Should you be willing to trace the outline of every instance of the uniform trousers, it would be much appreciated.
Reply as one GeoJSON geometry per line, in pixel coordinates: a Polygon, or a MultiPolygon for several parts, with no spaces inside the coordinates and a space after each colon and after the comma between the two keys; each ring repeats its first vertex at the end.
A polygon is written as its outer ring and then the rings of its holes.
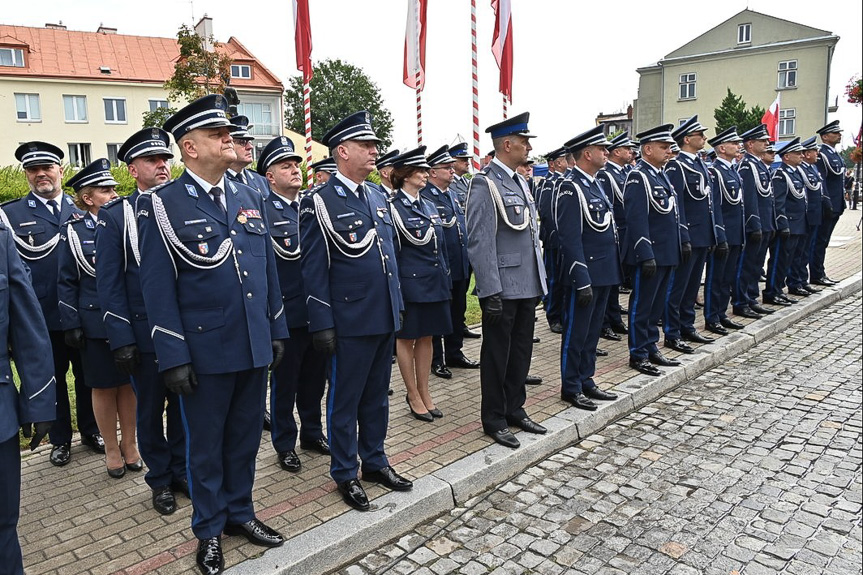
{"type": "Polygon", "coordinates": [[[321,402],[325,391],[327,359],[326,353],[315,350],[307,327],[289,328],[291,338],[284,340],[285,350],[282,361],[271,374],[270,383],[270,406],[272,426],[271,431],[272,444],[277,453],[284,453],[295,449],[299,431],[301,441],[313,442],[323,438],[321,402]],[[299,430],[293,415],[295,404],[300,422],[299,430]]]}
{"type": "Polygon", "coordinates": [[[358,478],[357,455],[361,458],[363,471],[377,471],[389,465],[384,448],[389,412],[388,392],[392,365],[393,333],[386,334],[336,338],[336,352],[329,360],[329,386],[327,402],[327,425],[331,456],[330,473],[336,484],[358,478]]]}
{"type": "Polygon", "coordinates": [[[74,381],[77,421],[79,431],[83,435],[90,435],[99,433],[93,412],[91,390],[85,384],[82,365],[79,351],[66,345],[63,331],[49,331],[52,348],[57,391],[56,396],[57,406],[56,419],[49,433],[49,439],[52,445],[60,445],[71,442],[72,434],[72,425],[70,403],[66,381],[66,376],[71,362],[74,381]]]}
{"type": "Polygon", "coordinates": [[[659,331],[657,325],[662,316],[667,290],[667,286],[675,266],[657,266],[656,273],[650,278],[645,277],[640,266],[633,271],[633,289],[630,295],[629,308],[629,324],[628,342],[630,358],[639,360],[648,358],[650,354],[658,351],[657,344],[659,337],[659,331]]]}
{"type": "MultiPolygon", "coordinates": [[[[810,226],[809,231],[806,235],[801,237],[792,256],[791,263],[786,282],[789,288],[798,288],[809,283],[810,280],[809,266],[814,249],[819,226],[810,226]]],[[[816,276],[812,275],[811,280],[816,279],[816,276]]]]}
{"type": "Polygon", "coordinates": [[[17,533],[17,527],[20,511],[21,457],[17,434],[7,440],[0,442],[0,572],[10,575],[23,575],[23,569],[22,556],[17,533]]]}
{"type": "Polygon", "coordinates": [[[168,486],[173,482],[186,476],[185,440],[180,413],[178,396],[166,388],[159,373],[155,353],[140,353],[141,362],[131,381],[137,399],[137,437],[139,450],[148,469],[145,480],[151,488],[168,486]]]}
{"type": "Polygon", "coordinates": [[[708,252],[708,247],[693,247],[689,259],[673,270],[668,285],[663,317],[663,329],[666,339],[671,340],[681,339],[681,332],[690,333],[696,331],[695,324],[695,305],[708,252]]]}
{"type": "Polygon", "coordinates": [[[545,305],[546,318],[549,325],[562,322],[564,295],[564,284],[560,268],[560,249],[548,247],[544,251],[544,261],[546,273],[548,293],[546,294],[545,305]]]}
{"type": "Polygon", "coordinates": [[[523,420],[527,415],[523,408],[526,399],[525,382],[529,370],[533,344],[536,298],[504,299],[502,314],[490,317],[484,312],[485,300],[481,300],[483,337],[481,349],[480,370],[481,396],[481,419],[484,432],[493,433],[508,427],[507,419],[523,420]]]}
{"type": "Polygon", "coordinates": [[[624,325],[622,319],[622,308],[619,302],[620,288],[619,284],[614,286],[610,286],[608,295],[606,308],[603,319],[602,328],[609,328],[613,326],[619,326],[624,325]]]}
{"type": "Polygon", "coordinates": [[[608,300],[612,286],[593,286],[593,298],[589,304],[582,307],[577,304],[577,292],[570,283],[565,289],[566,311],[564,315],[565,320],[563,336],[561,340],[561,394],[571,396],[582,393],[584,389],[591,389],[596,387],[593,377],[595,373],[597,344],[599,340],[608,300]]]}
{"type": "Polygon", "coordinates": [[[708,255],[706,270],[704,308],[705,321],[709,323],[717,323],[727,318],[727,309],[732,297],[732,292],[735,285],[739,259],[742,251],[742,245],[729,245],[728,255],[724,258],[717,258],[714,252],[708,255]]]}
{"type": "Polygon", "coordinates": [[[753,271],[755,279],[749,289],[747,294],[751,302],[757,302],[761,292],[758,285],[762,274],[766,277],[765,266],[768,250],[772,251],[775,244],[776,232],[766,232],[763,236],[760,246],[757,253],[754,257],[753,265],[758,267],[753,271]]]}
{"type": "Polygon", "coordinates": [[[817,236],[810,260],[810,274],[813,279],[816,280],[826,277],[825,266],[826,250],[830,242],[830,239],[841,214],[835,214],[830,218],[824,218],[818,228],[817,236]]]}
{"type": "Polygon", "coordinates": [[[770,232],[765,232],[761,241],[756,243],[750,240],[744,245],[738,263],[733,300],[733,307],[738,308],[748,307],[753,304],[757,304],[758,292],[758,283],[763,265],[763,254],[767,244],[769,244],[770,232]]]}
{"type": "Polygon", "coordinates": [[[192,518],[192,531],[198,539],[206,539],[220,535],[226,524],[236,524],[249,521],[255,517],[252,498],[252,490],[255,472],[255,458],[260,445],[260,430],[263,425],[267,367],[263,367],[225,374],[197,374],[197,385],[189,396],[180,396],[180,410],[186,438],[187,474],[193,509],[192,518]]]}
{"type": "Polygon", "coordinates": [[[443,365],[448,360],[463,356],[463,349],[465,316],[467,304],[467,292],[469,285],[469,278],[464,280],[452,281],[451,298],[449,302],[449,308],[451,320],[452,330],[449,334],[440,334],[433,337],[433,356],[432,361],[433,365],[443,365]]]}
{"type": "Polygon", "coordinates": [[[768,297],[774,297],[783,293],[783,289],[786,285],[786,280],[793,254],[802,236],[798,235],[791,235],[786,239],[782,239],[778,234],[774,240],[767,268],[767,280],[764,292],[764,295],[768,297]]]}

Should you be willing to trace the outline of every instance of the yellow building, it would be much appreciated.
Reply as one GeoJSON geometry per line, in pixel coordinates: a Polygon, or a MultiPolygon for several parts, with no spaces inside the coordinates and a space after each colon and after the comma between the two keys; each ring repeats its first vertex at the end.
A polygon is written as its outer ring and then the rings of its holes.
{"type": "Polygon", "coordinates": [[[634,105],[634,133],[639,132],[662,123],[677,124],[697,113],[702,123],[712,128],[715,109],[719,107],[728,90],[743,98],[748,107],[759,105],[766,109],[780,95],[779,139],[787,139],[798,136],[805,139],[815,134],[815,130],[826,124],[829,107],[829,79],[832,56],[839,37],[831,33],[746,9],[669,54],[654,64],[637,69],[640,76],[638,98],[634,105]]]}

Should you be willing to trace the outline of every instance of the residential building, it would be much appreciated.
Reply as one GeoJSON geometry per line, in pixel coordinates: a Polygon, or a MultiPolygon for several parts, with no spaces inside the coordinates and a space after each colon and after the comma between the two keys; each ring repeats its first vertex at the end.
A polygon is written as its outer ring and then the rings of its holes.
{"type": "Polygon", "coordinates": [[[600,112],[595,119],[597,125],[602,125],[604,135],[608,137],[625,131],[632,135],[633,119],[633,109],[632,105],[628,105],[626,111],[607,114],[600,112]]]}
{"type": "Polygon", "coordinates": [[[779,140],[799,136],[806,139],[827,122],[827,115],[830,108],[829,81],[832,57],[839,37],[829,32],[746,9],[670,53],[654,64],[637,69],[640,76],[634,116],[635,132],[639,132],[661,123],[677,124],[697,113],[703,124],[713,127],[714,110],[719,107],[728,90],[742,97],[749,107],[759,105],[766,109],[780,95],[779,140]]]}

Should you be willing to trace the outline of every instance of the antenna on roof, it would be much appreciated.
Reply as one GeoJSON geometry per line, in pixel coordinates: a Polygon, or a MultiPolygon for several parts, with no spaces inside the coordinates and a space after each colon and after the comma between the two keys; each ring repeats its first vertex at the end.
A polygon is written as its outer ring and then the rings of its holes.
{"type": "Polygon", "coordinates": [[[194,0],[189,0],[190,5],[191,9],[191,21],[193,26],[195,25],[196,21],[195,22],[194,9],[194,0]]]}

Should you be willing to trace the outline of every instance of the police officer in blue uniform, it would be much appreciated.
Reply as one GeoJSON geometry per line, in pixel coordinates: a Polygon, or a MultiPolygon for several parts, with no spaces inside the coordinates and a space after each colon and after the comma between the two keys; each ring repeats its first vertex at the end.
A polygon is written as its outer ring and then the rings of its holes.
{"type": "Polygon", "coordinates": [[[332,157],[328,157],[311,164],[310,167],[314,172],[314,186],[319,186],[327,183],[331,176],[337,172],[337,166],[335,161],[332,157]]]}
{"type": "Polygon", "coordinates": [[[561,398],[578,408],[592,411],[598,409],[593,400],[614,400],[618,395],[600,390],[593,379],[595,372],[596,352],[611,286],[619,285],[622,278],[612,204],[595,175],[607,161],[607,146],[611,144],[605,138],[602,126],[597,126],[568,141],[565,146],[573,153],[576,163],[570,177],[560,184],[553,211],[557,224],[562,268],[565,280],[564,311],[563,316],[565,327],[561,343],[561,398]]]}
{"type": "Polygon", "coordinates": [[[290,337],[285,343],[285,354],[281,363],[273,370],[270,380],[270,408],[272,415],[272,441],[280,467],[291,472],[301,471],[301,461],[295,450],[298,438],[302,449],[330,455],[327,439],[323,432],[321,406],[326,384],[326,354],[313,348],[308,328],[308,317],[302,276],[299,225],[299,192],[302,182],[300,167],[303,158],[296,153],[292,139],[283,136],[271,140],[262,150],[257,167],[258,173],[267,178],[271,193],[266,202],[269,234],[276,259],[282,298],[290,337]],[[294,418],[295,404],[299,416],[300,428],[294,418]]]}
{"type": "Polygon", "coordinates": [[[236,127],[232,134],[237,161],[226,171],[226,175],[229,179],[243,183],[255,189],[265,199],[269,194],[269,187],[266,178],[246,168],[253,162],[254,137],[249,131],[255,126],[249,122],[249,118],[243,115],[237,115],[230,118],[230,122],[236,127]]]}
{"type": "Polygon", "coordinates": [[[388,420],[388,395],[394,334],[400,327],[403,308],[394,244],[394,228],[385,195],[363,183],[375,167],[378,140],[371,126],[371,115],[364,110],[343,119],[328,131],[322,140],[329,148],[337,166],[337,173],[313,194],[304,196],[300,205],[301,262],[309,316],[309,330],[316,348],[329,354],[329,388],[327,402],[327,421],[331,455],[330,473],[345,503],[362,512],[371,508],[367,496],[358,479],[358,454],[362,461],[363,480],[379,483],[398,491],[411,490],[412,482],[398,475],[389,464],[384,449],[388,420]]]}
{"type": "Polygon", "coordinates": [[[51,357],[45,353],[50,344],[49,335],[28,271],[16,249],[12,230],[4,223],[0,223],[0,321],[0,416],[0,516],[0,570],[11,575],[24,575],[22,557],[17,532],[17,525],[20,511],[21,461],[18,431],[20,427],[25,438],[31,438],[30,445],[31,452],[48,433],[56,414],[56,386],[51,357]],[[20,394],[12,378],[11,359],[15,360],[20,386],[20,394]]]}
{"type": "Polygon", "coordinates": [[[804,176],[807,196],[807,234],[798,245],[793,256],[787,282],[789,294],[804,297],[820,291],[808,282],[816,277],[810,274],[810,262],[814,253],[819,226],[826,217],[823,212],[832,212],[831,200],[824,190],[823,179],[816,165],[819,155],[819,147],[814,136],[800,143],[803,149],[803,161],[799,167],[804,176]]]}
{"type": "Polygon", "coordinates": [[[824,264],[826,256],[826,251],[835,226],[845,209],[844,193],[845,179],[845,164],[835,147],[841,140],[841,130],[838,120],[834,120],[816,131],[822,142],[819,152],[817,167],[823,178],[826,195],[830,198],[830,210],[823,210],[823,219],[819,226],[817,237],[811,257],[810,267],[811,283],[824,286],[829,286],[837,283],[826,275],[824,264]]]}
{"type": "Polygon", "coordinates": [[[759,290],[758,282],[762,271],[767,247],[770,243],[775,229],[775,216],[769,167],[762,161],[761,156],[769,144],[769,135],[765,124],[760,124],[741,135],[745,152],[737,167],[743,191],[743,198],[746,239],[739,261],[734,293],[733,310],[736,315],[747,317],[747,309],[760,315],[772,314],[773,310],[763,306],[758,302],[759,290]]]}
{"type": "Polygon", "coordinates": [[[60,226],[74,215],[83,213],[74,206],[71,198],[63,193],[61,186],[63,152],[52,144],[34,141],[24,143],[16,149],[15,156],[21,163],[31,191],[24,197],[4,203],[0,212],[0,217],[12,233],[17,250],[31,272],[33,288],[38,298],[49,332],[55,369],[57,409],[56,420],[49,435],[52,446],[49,459],[54,466],[65,466],[71,459],[72,422],[66,380],[66,374],[71,363],[75,384],[77,422],[82,442],[98,453],[104,453],[104,444],[93,414],[90,388],[85,385],[79,351],[66,345],[59,315],[57,289],[58,255],[57,245],[60,240],[60,226]]]}
{"type": "MultiPolygon", "coordinates": [[[[714,137],[709,142],[718,157],[710,169],[713,179],[713,185],[717,195],[714,209],[721,218],[727,250],[720,250],[722,243],[708,256],[705,286],[704,311],[706,329],[719,335],[726,335],[729,329],[742,329],[743,325],[728,318],[727,310],[736,281],[738,262],[745,239],[745,224],[744,201],[741,178],[732,162],[738,153],[741,139],[736,130],[736,126],[731,126],[714,137]]],[[[760,314],[749,311],[744,315],[751,318],[761,318],[760,314]]]]}
{"type": "Polygon", "coordinates": [[[255,517],[252,499],[256,455],[261,437],[249,430],[262,429],[268,364],[279,365],[287,332],[275,260],[267,229],[263,198],[255,189],[225,178],[225,171],[236,158],[226,116],[227,102],[222,95],[208,95],[192,102],[168,119],[163,128],[172,133],[187,169],[180,178],[141,195],[136,202],[141,246],[141,283],[159,369],[167,388],[180,395],[180,409],[187,442],[187,472],[193,508],[192,529],[199,542],[195,561],[203,574],[220,573],[224,566],[220,534],[242,535],[255,545],[280,546],[285,539],[255,517]]]}
{"type": "Polygon", "coordinates": [[[131,194],[104,205],[99,212],[95,237],[96,247],[96,285],[107,335],[116,365],[122,374],[131,375],[137,401],[137,424],[139,449],[148,469],[145,479],[152,492],[152,506],[162,515],[172,514],[177,508],[174,491],[187,494],[185,445],[177,395],[166,388],[159,374],[140,283],[140,249],[135,207],[138,198],[143,191],[165,183],[170,179],[169,160],[175,157],[170,149],[170,135],[160,128],[146,128],[137,132],[124,142],[118,153],[119,159],[127,164],[129,172],[136,182],[136,190],[131,194]]]}
{"type": "Polygon", "coordinates": [[[456,162],[448,153],[449,147],[444,145],[427,156],[427,162],[430,167],[428,183],[421,192],[422,197],[437,208],[443,228],[443,238],[446,245],[452,286],[450,303],[451,333],[443,334],[443,346],[440,337],[433,337],[432,373],[447,380],[453,376],[449,368],[479,369],[479,363],[466,357],[462,349],[464,338],[463,327],[467,303],[467,292],[470,279],[470,272],[467,248],[466,226],[463,209],[454,195],[449,189],[454,173],[451,166],[456,162]]]}
{"type": "Polygon", "coordinates": [[[395,159],[400,153],[398,149],[392,149],[379,157],[376,162],[376,168],[381,179],[380,190],[389,198],[393,196],[395,191],[390,176],[393,170],[393,163],[395,159]]]}
{"type": "Polygon", "coordinates": [[[449,189],[449,191],[463,209],[465,205],[467,191],[469,187],[469,179],[471,155],[466,142],[462,142],[449,147],[448,153],[455,161],[452,165],[454,173],[454,177],[449,189]]]}
{"type": "Polygon", "coordinates": [[[773,251],[768,263],[767,274],[767,281],[763,294],[764,303],[790,305],[798,301],[783,294],[783,289],[786,285],[786,279],[797,244],[806,235],[807,229],[806,219],[807,201],[804,176],[798,168],[803,160],[803,148],[798,137],[782,144],[776,149],[782,160],[782,164],[775,171],[772,178],[772,185],[774,193],[778,234],[774,241],[773,251]]]}
{"type": "Polygon", "coordinates": [[[560,268],[560,249],[553,207],[555,192],[564,173],[568,168],[565,157],[568,152],[567,147],[560,147],[546,154],[549,172],[547,176],[538,184],[536,198],[537,207],[539,218],[539,236],[543,246],[543,256],[548,288],[544,307],[549,328],[554,333],[563,333],[562,317],[564,294],[565,275],[560,268]]]}
{"type": "Polygon", "coordinates": [[[624,190],[624,204],[627,227],[622,250],[623,263],[633,267],[633,289],[630,295],[628,341],[631,367],[642,373],[657,376],[662,373],[655,365],[672,366],[681,364],[678,360],[666,358],[657,348],[659,336],[657,325],[662,316],[668,285],[673,269],[680,264],[682,250],[680,225],[675,190],[662,170],[670,156],[670,147],[674,141],[671,135],[672,123],[652,128],[636,135],[641,145],[642,158],[627,177],[624,190]]]}
{"type": "Polygon", "coordinates": [[[677,156],[668,162],[664,170],[676,193],[681,223],[681,239],[690,244],[691,255],[683,260],[673,272],[669,284],[663,317],[664,346],[688,354],[694,353],[694,349],[686,342],[706,343],[712,340],[698,333],[695,327],[695,305],[708,254],[715,251],[725,258],[728,251],[722,221],[722,214],[718,206],[717,189],[708,168],[698,155],[706,143],[705,133],[707,128],[700,124],[697,115],[691,117],[672,132],[672,136],[681,148],[677,156]]]}

